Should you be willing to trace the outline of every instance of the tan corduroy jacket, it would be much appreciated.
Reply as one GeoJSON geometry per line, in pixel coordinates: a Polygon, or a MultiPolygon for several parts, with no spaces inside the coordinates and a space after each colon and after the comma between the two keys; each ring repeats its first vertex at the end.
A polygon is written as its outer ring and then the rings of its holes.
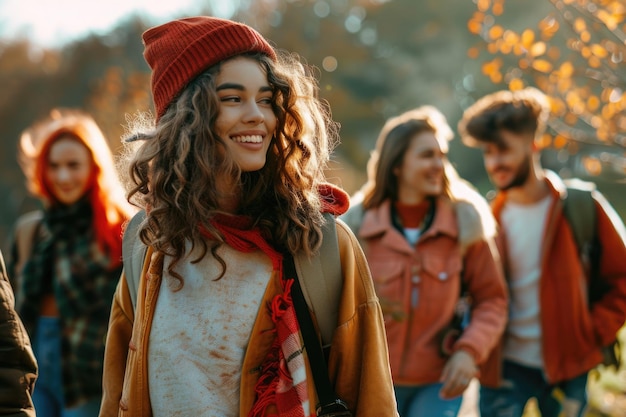
{"type": "MultiPolygon", "coordinates": [[[[397,416],[395,397],[392,384],[382,312],[374,290],[366,260],[354,236],[344,224],[338,221],[337,226],[341,264],[344,279],[339,311],[338,324],[333,336],[329,359],[329,374],[337,393],[349,406],[355,417],[376,417],[397,416]]],[[[106,346],[103,382],[104,392],[100,417],[124,416],[141,417],[153,416],[149,398],[147,352],[151,326],[161,281],[163,260],[149,249],[147,255],[152,260],[146,263],[144,273],[138,289],[137,313],[133,314],[133,306],[123,273],[114,298],[106,346]]],[[[260,308],[243,362],[240,387],[240,417],[247,416],[255,400],[254,387],[259,376],[257,370],[266,354],[266,348],[271,345],[272,332],[260,332],[273,324],[266,310],[260,308]]],[[[268,283],[264,304],[280,291],[279,277],[273,275],[268,283]]],[[[314,385],[309,383],[309,396],[316,399],[314,385]]],[[[315,400],[310,402],[312,408],[316,404],[315,400]]],[[[310,378],[310,369],[307,363],[307,371],[310,378]]]]}

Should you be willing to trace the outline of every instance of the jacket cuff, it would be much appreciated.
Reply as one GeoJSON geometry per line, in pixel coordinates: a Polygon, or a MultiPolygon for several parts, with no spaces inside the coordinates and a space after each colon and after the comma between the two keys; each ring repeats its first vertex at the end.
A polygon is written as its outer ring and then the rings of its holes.
{"type": "Polygon", "coordinates": [[[462,345],[458,345],[454,347],[453,353],[456,353],[457,351],[461,351],[461,350],[467,353],[473,358],[475,365],[479,365],[482,361],[480,360],[479,353],[469,345],[464,344],[462,345]]]}

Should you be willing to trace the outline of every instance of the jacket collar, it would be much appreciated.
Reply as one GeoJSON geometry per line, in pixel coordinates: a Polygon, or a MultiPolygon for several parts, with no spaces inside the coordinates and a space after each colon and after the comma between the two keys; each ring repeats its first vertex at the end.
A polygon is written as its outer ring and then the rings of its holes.
{"type": "Polygon", "coordinates": [[[329,212],[336,216],[343,214],[347,211],[350,205],[350,197],[344,190],[330,183],[323,183],[318,186],[318,192],[320,196],[322,205],[322,212],[329,212]]]}
{"type": "MultiPolygon", "coordinates": [[[[392,221],[392,205],[391,200],[387,199],[380,206],[367,210],[364,215],[362,225],[359,231],[359,238],[366,239],[393,232],[399,233],[394,227],[392,221]]],[[[458,230],[456,216],[454,209],[453,203],[446,199],[438,197],[435,201],[436,207],[433,221],[430,227],[424,233],[420,240],[440,234],[448,235],[454,239],[458,239],[458,230]]]]}
{"type": "MultiPolygon", "coordinates": [[[[567,192],[566,186],[562,179],[554,172],[550,170],[544,170],[545,181],[549,188],[551,195],[561,200],[565,199],[567,192]]],[[[498,192],[491,203],[494,215],[499,221],[501,212],[507,199],[507,193],[505,192],[498,192]]]]}

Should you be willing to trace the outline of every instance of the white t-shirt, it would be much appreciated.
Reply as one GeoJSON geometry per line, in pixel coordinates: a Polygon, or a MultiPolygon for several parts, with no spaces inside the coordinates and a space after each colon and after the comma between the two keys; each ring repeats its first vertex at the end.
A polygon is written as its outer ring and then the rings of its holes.
{"type": "Polygon", "coordinates": [[[543,368],[542,343],[542,331],[540,321],[541,314],[539,300],[539,282],[541,271],[541,252],[546,220],[552,197],[550,195],[535,204],[519,204],[507,202],[501,213],[501,222],[506,235],[507,263],[508,267],[510,292],[509,319],[504,349],[504,357],[529,367],[543,368]]]}
{"type": "Polygon", "coordinates": [[[421,235],[421,231],[420,228],[405,228],[403,229],[405,237],[410,244],[411,246],[415,246],[421,235]]]}
{"type": "Polygon", "coordinates": [[[172,258],[165,257],[163,276],[150,335],[148,358],[148,375],[150,399],[154,417],[184,417],[195,416],[230,417],[239,415],[239,389],[243,360],[255,320],[269,279],[273,273],[270,258],[260,251],[243,254],[223,244],[218,252],[228,266],[226,273],[220,280],[214,281],[221,270],[220,264],[209,254],[197,263],[189,262],[197,253],[181,261],[175,269],[184,279],[184,287],[175,292],[169,284],[174,279],[166,272],[172,258]]]}

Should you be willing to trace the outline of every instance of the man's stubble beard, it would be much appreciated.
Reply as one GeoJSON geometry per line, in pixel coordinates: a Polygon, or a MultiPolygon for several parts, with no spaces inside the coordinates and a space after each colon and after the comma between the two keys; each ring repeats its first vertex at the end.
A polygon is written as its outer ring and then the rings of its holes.
{"type": "Polygon", "coordinates": [[[519,166],[515,175],[511,181],[507,184],[500,188],[499,187],[500,191],[506,191],[523,186],[527,181],[530,175],[532,161],[531,156],[526,156],[526,157],[519,166]]]}

